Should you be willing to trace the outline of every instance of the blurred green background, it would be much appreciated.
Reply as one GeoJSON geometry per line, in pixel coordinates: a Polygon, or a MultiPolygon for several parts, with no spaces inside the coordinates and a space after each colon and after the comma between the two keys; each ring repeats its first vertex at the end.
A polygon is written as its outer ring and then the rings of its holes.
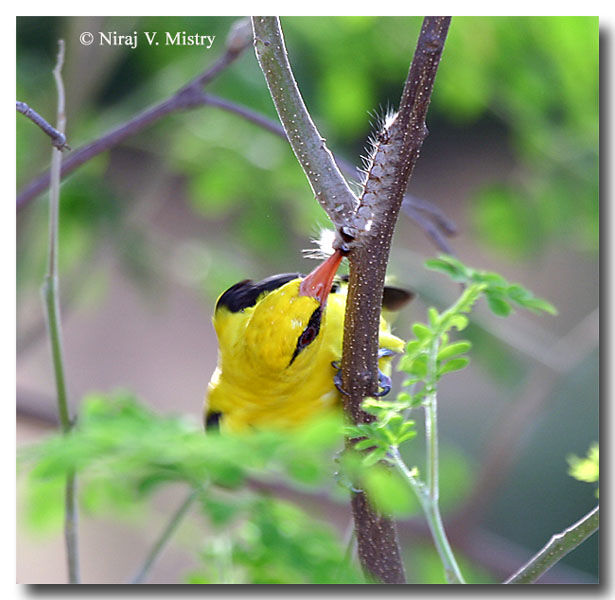
{"type": "MultiPolygon", "coordinates": [[[[480,308],[470,332],[474,345],[472,369],[445,379],[441,387],[442,495],[445,517],[462,508],[509,427],[514,440],[480,499],[480,514],[472,524],[517,565],[595,505],[594,488],[568,477],[566,458],[571,452],[582,456],[598,435],[598,19],[586,17],[453,18],[428,115],[429,131],[408,192],[441,208],[457,225],[458,235],[448,241],[466,265],[493,270],[522,283],[558,307],[558,317],[515,315],[503,321],[480,308]]],[[[312,268],[300,255],[327,220],[286,142],[238,116],[210,106],[173,113],[82,166],[62,186],[60,257],[67,377],[74,406],[87,391],[127,387],[161,412],[183,412],[199,417],[206,384],[215,365],[216,345],[210,318],[216,296],[239,279],[312,268]]],[[[233,17],[21,17],[17,19],[17,97],[54,123],[56,96],[52,75],[59,37],[66,39],[67,138],[74,150],[170,95],[220,57],[233,17]],[[147,45],[143,31],[202,33],[216,36],[213,48],[147,45]],[[78,38],[84,31],[139,35],[138,47],[82,45],[78,38]]],[[[308,108],[333,153],[358,165],[376,117],[398,102],[422,19],[414,17],[294,17],[282,19],[290,60],[308,108]]],[[[54,391],[39,291],[46,263],[47,194],[42,194],[17,213],[17,391],[19,443],[31,442],[48,433],[54,391]]],[[[457,296],[457,286],[422,267],[423,260],[440,252],[415,222],[401,214],[388,271],[398,284],[416,289],[419,298],[397,318],[396,334],[408,338],[412,320],[424,320],[427,305],[445,306],[457,296]]],[[[209,85],[206,90],[278,120],[251,48],[209,85]]],[[[17,578],[23,582],[63,581],[59,535],[42,541],[20,528],[17,578]]],[[[22,115],[17,115],[17,191],[48,167],[51,153],[45,136],[22,115]]],[[[121,578],[125,564],[118,556],[103,564],[93,556],[102,548],[115,547],[107,522],[95,520],[83,530],[84,572],[96,583],[121,578]]],[[[598,535],[565,558],[559,580],[593,582],[598,576],[598,535]]],[[[407,557],[417,582],[440,576],[426,550],[407,557]]],[[[158,581],[168,582],[184,571],[181,549],[154,573],[158,581]]],[[[473,563],[498,581],[497,568],[473,563]]],[[[134,545],[144,544],[141,530],[134,528],[134,545]]]]}

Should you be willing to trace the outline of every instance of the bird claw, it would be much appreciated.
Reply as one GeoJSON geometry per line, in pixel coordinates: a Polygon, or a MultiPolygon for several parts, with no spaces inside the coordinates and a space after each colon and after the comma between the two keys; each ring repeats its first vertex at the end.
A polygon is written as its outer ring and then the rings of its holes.
{"type": "MultiPolygon", "coordinates": [[[[384,373],[379,369],[378,374],[378,384],[381,391],[375,394],[376,397],[381,397],[387,395],[391,390],[392,386],[392,382],[391,378],[384,373]]],[[[378,352],[378,359],[386,357],[394,356],[396,353],[390,349],[381,347],[378,352]]]]}
{"type": "MultiPolygon", "coordinates": [[[[392,382],[391,378],[379,369],[378,372],[378,385],[381,390],[373,395],[376,397],[382,397],[388,394],[391,390],[392,386],[392,382]]],[[[346,396],[351,396],[348,392],[343,389],[342,384],[342,379],[340,363],[334,360],[331,364],[336,371],[334,378],[334,384],[339,392],[346,396]]],[[[379,358],[386,356],[390,356],[396,353],[385,348],[381,348],[378,354],[379,358]]]]}
{"type": "Polygon", "coordinates": [[[378,351],[378,357],[379,359],[385,357],[394,356],[396,353],[390,349],[381,347],[378,351]]]}
{"type": "Polygon", "coordinates": [[[342,394],[346,396],[350,396],[350,394],[344,390],[342,386],[342,382],[341,367],[339,361],[332,361],[331,365],[336,369],[336,373],[334,377],[334,384],[338,391],[342,394]]]}
{"type": "Polygon", "coordinates": [[[392,382],[391,378],[379,370],[378,373],[378,384],[381,391],[378,392],[373,396],[380,397],[387,395],[391,390],[392,386],[392,382]]]}

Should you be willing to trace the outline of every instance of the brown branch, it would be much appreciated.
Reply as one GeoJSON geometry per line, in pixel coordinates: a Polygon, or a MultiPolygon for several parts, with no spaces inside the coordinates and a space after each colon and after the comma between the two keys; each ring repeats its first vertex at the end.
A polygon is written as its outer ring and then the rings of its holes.
{"type": "Polygon", "coordinates": [[[24,102],[16,101],[16,110],[28,118],[34,123],[47,135],[51,138],[52,145],[59,150],[71,149],[66,142],[65,134],[57,130],[51,125],[38,113],[24,102]]]}
{"type": "MultiPolygon", "coordinates": [[[[252,41],[250,23],[246,20],[241,20],[234,24],[227,38],[225,53],[208,69],[188,83],[167,99],[151,107],[92,142],[81,147],[74,152],[63,162],[61,176],[63,178],[94,157],[108,150],[171,112],[191,108],[205,104],[206,100],[201,88],[209,83],[242,54],[252,41]]],[[[18,195],[16,205],[18,211],[22,209],[49,186],[50,176],[48,170],[25,186],[18,195]]]]}
{"type": "MultiPolygon", "coordinates": [[[[425,119],[439,62],[450,23],[450,17],[425,17],[412,63],[402,96],[399,113],[374,150],[361,201],[361,207],[365,209],[367,223],[360,244],[350,254],[350,278],[346,308],[342,366],[342,385],[348,394],[344,399],[344,410],[353,423],[369,422],[373,418],[361,409],[363,399],[378,393],[377,361],[380,315],[385,275],[393,232],[408,182],[426,133],[425,119]]],[[[363,492],[355,492],[351,498],[359,549],[359,557],[364,568],[379,580],[388,583],[402,583],[405,579],[393,522],[379,514],[369,505],[363,492]]]]}

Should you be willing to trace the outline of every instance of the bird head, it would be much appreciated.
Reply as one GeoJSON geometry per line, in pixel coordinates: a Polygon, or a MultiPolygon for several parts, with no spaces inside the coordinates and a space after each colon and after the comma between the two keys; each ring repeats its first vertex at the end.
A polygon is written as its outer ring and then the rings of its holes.
{"type": "Polygon", "coordinates": [[[280,287],[269,292],[256,302],[253,313],[247,325],[245,337],[246,348],[255,362],[273,372],[282,373],[290,369],[294,371],[309,363],[309,357],[320,345],[322,338],[319,334],[324,321],[326,304],[333,282],[334,277],[343,257],[342,252],[336,251],[304,278],[294,278],[280,287]]]}

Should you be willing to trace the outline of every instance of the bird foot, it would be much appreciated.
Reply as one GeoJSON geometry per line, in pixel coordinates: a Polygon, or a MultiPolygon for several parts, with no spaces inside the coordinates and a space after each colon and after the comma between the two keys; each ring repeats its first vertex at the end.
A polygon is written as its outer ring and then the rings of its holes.
{"type": "Polygon", "coordinates": [[[334,377],[334,384],[338,391],[342,394],[346,396],[350,396],[350,394],[343,389],[342,384],[342,380],[341,367],[339,361],[332,361],[331,365],[336,369],[336,373],[334,377]]]}
{"type": "Polygon", "coordinates": [[[373,396],[380,397],[387,395],[390,391],[392,387],[392,383],[391,378],[379,370],[378,373],[378,384],[381,391],[378,392],[373,396]]]}
{"type": "MultiPolygon", "coordinates": [[[[379,391],[373,395],[376,397],[381,397],[386,395],[391,391],[392,385],[391,378],[379,369],[378,372],[378,381],[379,391]]],[[[334,377],[334,385],[340,393],[346,396],[351,396],[342,386],[342,379],[340,363],[338,361],[334,361],[330,364],[336,369],[336,373],[334,377]]],[[[378,357],[381,358],[385,356],[390,356],[395,353],[385,348],[381,348],[378,353],[378,357]]]]}

